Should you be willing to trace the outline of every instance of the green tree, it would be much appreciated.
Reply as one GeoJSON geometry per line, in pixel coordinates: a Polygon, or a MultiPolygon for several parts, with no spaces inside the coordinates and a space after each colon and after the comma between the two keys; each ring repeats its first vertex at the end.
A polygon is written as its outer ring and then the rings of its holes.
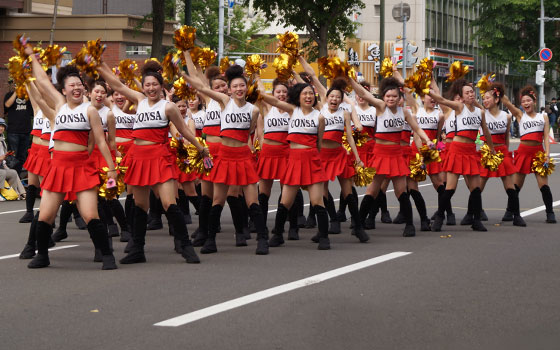
{"type": "MultiPolygon", "coordinates": [[[[231,18],[228,35],[228,27],[227,8],[225,12],[224,49],[226,53],[229,51],[246,52],[264,52],[266,47],[273,39],[266,36],[258,36],[256,35],[268,26],[263,16],[256,16],[249,21],[247,8],[237,5],[234,8],[234,17],[231,18]]],[[[197,30],[197,38],[207,46],[217,51],[218,47],[218,18],[219,4],[218,0],[212,0],[210,1],[192,1],[192,24],[197,30]]],[[[178,0],[177,5],[181,23],[185,23],[185,0],[178,0]]]]}
{"type": "Polygon", "coordinates": [[[327,56],[328,48],[344,48],[345,44],[345,38],[353,36],[358,24],[352,21],[349,17],[354,13],[359,13],[365,6],[361,0],[309,0],[305,1],[299,0],[254,0],[253,3],[254,8],[259,9],[268,21],[273,21],[283,25],[292,26],[299,30],[304,30],[309,33],[311,40],[305,43],[304,47],[310,48],[311,58],[327,56]]]}

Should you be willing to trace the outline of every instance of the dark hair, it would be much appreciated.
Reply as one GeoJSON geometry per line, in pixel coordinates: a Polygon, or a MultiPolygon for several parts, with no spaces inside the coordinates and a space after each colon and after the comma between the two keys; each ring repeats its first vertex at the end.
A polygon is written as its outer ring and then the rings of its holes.
{"type": "Polygon", "coordinates": [[[537,99],[537,95],[535,90],[533,86],[529,85],[521,89],[520,94],[521,97],[526,96],[528,96],[531,97],[536,103],[537,99]]]}
{"type": "Polygon", "coordinates": [[[164,82],[163,78],[161,74],[161,73],[163,69],[161,65],[157,62],[153,60],[149,60],[151,61],[146,62],[142,68],[142,85],[143,85],[146,77],[151,76],[157,79],[159,83],[159,84],[163,86],[164,82]]]}
{"type": "Polygon", "coordinates": [[[492,92],[491,93],[493,97],[498,99],[498,102],[501,102],[501,100],[505,93],[505,88],[503,84],[499,82],[495,82],[490,85],[488,92],[492,92]]]}
{"type": "Polygon", "coordinates": [[[84,83],[78,69],[78,68],[72,65],[69,65],[62,67],[57,71],[56,80],[57,78],[58,89],[60,92],[64,88],[65,82],[67,78],[72,77],[77,77],[83,85],[84,83]]]}
{"type": "Polygon", "coordinates": [[[288,90],[289,88],[288,82],[280,80],[277,78],[276,77],[273,81],[273,89],[271,90],[275,91],[276,87],[279,85],[285,86],[288,90]]]}
{"type": "Polygon", "coordinates": [[[331,86],[327,92],[326,95],[327,98],[329,96],[331,92],[335,91],[339,91],[341,94],[341,98],[345,97],[344,96],[344,91],[347,85],[346,81],[343,79],[337,78],[336,80],[335,78],[331,84],[331,86]]]}
{"type": "Polygon", "coordinates": [[[173,103],[178,103],[176,102],[182,101],[182,99],[176,95],[174,93],[171,98],[171,99],[173,103]]]}
{"type": "Polygon", "coordinates": [[[450,92],[454,95],[452,96],[458,95],[463,98],[463,87],[466,86],[470,86],[472,89],[472,84],[468,82],[464,79],[458,79],[453,82],[450,88],[450,92]]]}
{"type": "Polygon", "coordinates": [[[244,68],[239,65],[233,65],[228,68],[225,73],[226,79],[227,77],[228,87],[229,87],[231,83],[234,79],[240,78],[244,80],[246,84],[248,82],[243,74],[244,70],[242,69],[244,68]]]}
{"type": "Polygon", "coordinates": [[[384,97],[388,91],[397,89],[399,96],[402,96],[403,94],[401,90],[402,85],[397,79],[393,77],[388,77],[390,78],[385,78],[381,80],[379,88],[382,97],[384,97]]]}
{"type": "Polygon", "coordinates": [[[364,80],[359,83],[359,84],[365,88],[366,90],[370,91],[371,87],[371,84],[368,82],[364,80]]]}
{"type": "Polygon", "coordinates": [[[307,83],[310,84],[312,83],[310,75],[306,72],[300,72],[299,74],[302,80],[307,83]]]}
{"type": "Polygon", "coordinates": [[[52,75],[52,70],[53,69],[49,68],[46,70],[46,74],[48,75],[52,75]]]}
{"type": "MultiPolygon", "coordinates": [[[[299,99],[302,91],[307,87],[309,87],[313,90],[314,96],[315,94],[315,91],[312,85],[307,83],[298,83],[291,87],[288,91],[288,102],[298,107],[300,107],[300,103],[299,99]]],[[[315,95],[315,98],[314,102],[313,107],[315,107],[317,103],[317,98],[315,95]]]]}
{"type": "Polygon", "coordinates": [[[205,74],[207,79],[208,79],[210,87],[212,87],[213,81],[216,80],[221,80],[227,83],[226,79],[222,74],[219,67],[217,66],[211,66],[206,69],[205,74]]]}
{"type": "Polygon", "coordinates": [[[104,88],[106,93],[108,92],[108,87],[105,81],[100,79],[98,79],[93,82],[90,87],[92,91],[95,87],[96,86],[100,86],[104,88]]]}

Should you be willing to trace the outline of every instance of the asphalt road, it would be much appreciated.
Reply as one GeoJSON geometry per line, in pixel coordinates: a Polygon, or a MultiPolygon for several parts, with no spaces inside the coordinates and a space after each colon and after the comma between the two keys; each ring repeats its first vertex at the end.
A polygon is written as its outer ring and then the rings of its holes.
{"type": "MultiPolygon", "coordinates": [[[[269,256],[255,256],[255,240],[249,241],[249,247],[235,248],[229,209],[224,210],[221,233],[218,238],[219,254],[201,255],[201,265],[189,265],[172,251],[173,243],[166,229],[148,232],[146,253],[148,264],[122,265],[116,271],[101,271],[99,263],[92,263],[93,249],[87,233],[69,224],[69,238],[56,247],[75,246],[51,252],[51,268],[36,270],[27,270],[27,263],[9,255],[19,253],[25,242],[29,224],[18,224],[25,202],[1,202],[0,208],[0,349],[185,349],[557,349],[560,343],[560,253],[559,226],[544,223],[545,211],[528,211],[543,205],[534,177],[529,177],[521,193],[521,205],[528,226],[522,229],[500,221],[507,199],[500,180],[492,180],[483,194],[484,207],[489,217],[488,232],[474,232],[465,226],[444,227],[442,233],[420,232],[416,211],[417,237],[402,238],[402,225],[378,224],[368,244],[360,244],[351,234],[346,221],[341,235],[331,235],[331,251],[318,251],[310,239],[316,230],[300,230],[301,241],[287,241],[284,247],[272,248],[269,256]],[[176,327],[154,325],[187,314],[176,327]],[[399,257],[387,255],[395,252],[411,253],[399,257]],[[388,261],[369,260],[378,257],[388,261]]],[[[466,211],[467,191],[462,180],[452,202],[459,222],[466,211]]],[[[421,191],[432,214],[437,204],[436,192],[427,181],[421,191]]],[[[558,171],[550,177],[550,185],[555,199],[560,204],[560,175],[558,171]]],[[[392,216],[397,215],[398,201],[390,192],[388,198],[392,216]]],[[[115,239],[115,256],[121,259],[124,245],[115,239]]],[[[270,208],[274,209],[279,188],[275,185],[270,208]]],[[[332,184],[331,192],[338,198],[338,185],[332,184]]],[[[274,213],[269,213],[268,226],[273,226],[274,213]]],[[[560,146],[554,145],[551,151],[560,154],[560,146]]]]}

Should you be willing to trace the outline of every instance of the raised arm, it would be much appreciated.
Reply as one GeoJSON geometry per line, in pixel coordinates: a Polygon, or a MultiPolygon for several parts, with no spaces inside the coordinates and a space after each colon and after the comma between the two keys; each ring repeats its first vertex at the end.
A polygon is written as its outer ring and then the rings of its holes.
{"type": "Polygon", "coordinates": [[[282,110],[288,112],[291,116],[296,107],[293,105],[287,102],[281,101],[274,97],[265,93],[264,94],[260,94],[264,102],[265,102],[282,110]]]}
{"type": "Polygon", "coordinates": [[[31,61],[33,77],[36,78],[37,86],[42,96],[49,96],[53,98],[54,104],[54,109],[57,110],[66,103],[64,96],[56,89],[38,61],[31,47],[27,46],[25,49],[25,52],[29,57],[31,61]]]}
{"type": "Polygon", "coordinates": [[[183,53],[186,63],[187,68],[189,75],[194,75],[204,83],[209,86],[208,82],[200,66],[195,66],[195,65],[190,54],[190,49],[189,51],[183,52],[183,53]]]}
{"type": "Polygon", "coordinates": [[[456,111],[456,113],[461,113],[462,110],[464,106],[463,102],[453,101],[443,98],[441,95],[437,94],[430,86],[430,92],[429,94],[438,104],[446,106],[456,111]]]}
{"type": "Polygon", "coordinates": [[[304,70],[309,76],[321,100],[322,101],[326,101],[326,94],[327,90],[319,80],[314,70],[313,69],[305,59],[303,56],[299,56],[298,59],[304,70]]]}
{"type": "Polygon", "coordinates": [[[222,111],[230,101],[230,97],[225,94],[212,90],[209,86],[205,85],[203,81],[198,78],[184,72],[180,72],[186,81],[194,87],[197,91],[206,96],[218,102],[221,105],[222,111]]]}
{"type": "Polygon", "coordinates": [[[118,92],[126,97],[128,100],[137,105],[140,102],[147,97],[143,94],[128,87],[124,84],[117,78],[109,67],[104,61],[96,68],[101,76],[113,90],[118,92]]]}
{"type": "MultiPolygon", "coordinates": [[[[263,95],[266,94],[264,85],[261,79],[259,74],[258,73],[254,75],[254,76],[256,80],[259,93],[260,92],[262,92],[263,95]]],[[[262,109],[262,113],[260,113],[264,115],[268,114],[270,107],[270,105],[266,102],[261,100],[260,107],[262,109]]]]}
{"type": "Polygon", "coordinates": [[[512,103],[506,95],[504,95],[501,100],[505,107],[509,110],[512,115],[519,119],[521,119],[523,112],[512,103]]]}
{"type": "Polygon", "coordinates": [[[352,87],[358,96],[374,106],[378,111],[378,112],[382,113],[386,110],[385,109],[386,106],[384,101],[376,98],[367,90],[361,85],[352,79],[348,79],[352,87]]]}
{"type": "MultiPolygon", "coordinates": [[[[38,107],[42,112],[45,118],[47,118],[54,126],[56,115],[56,111],[50,106],[49,106],[45,100],[39,92],[35,84],[35,81],[26,84],[29,95],[33,97],[36,101],[38,107]]],[[[35,111],[35,106],[34,109],[35,111]]]]}

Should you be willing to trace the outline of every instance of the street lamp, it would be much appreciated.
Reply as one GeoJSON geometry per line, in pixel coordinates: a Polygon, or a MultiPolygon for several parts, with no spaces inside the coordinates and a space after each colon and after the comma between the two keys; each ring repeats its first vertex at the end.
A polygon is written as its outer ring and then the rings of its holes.
{"type": "Polygon", "coordinates": [[[407,57],[407,52],[406,23],[410,18],[411,11],[409,4],[401,2],[400,4],[394,5],[392,11],[392,15],[395,21],[403,23],[403,38],[402,36],[403,46],[402,54],[403,56],[403,74],[402,72],[403,79],[406,79],[407,57]]]}

